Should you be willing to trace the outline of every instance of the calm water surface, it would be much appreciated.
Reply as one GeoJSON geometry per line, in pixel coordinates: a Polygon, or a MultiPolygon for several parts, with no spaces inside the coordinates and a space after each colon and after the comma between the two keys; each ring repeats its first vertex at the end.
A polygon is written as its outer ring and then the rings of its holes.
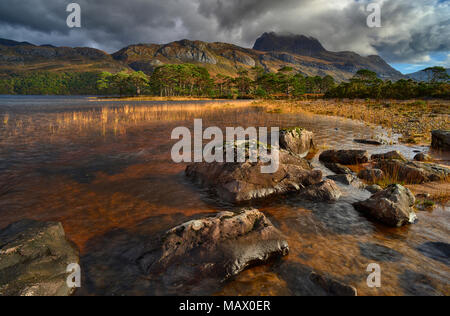
{"type": "MultiPolygon", "coordinates": [[[[84,285],[78,294],[187,294],[172,288],[153,289],[150,282],[128,270],[127,252],[166,230],[192,218],[233,209],[187,181],[183,174],[186,165],[173,163],[170,157],[172,128],[179,126],[192,127],[194,118],[204,118],[204,126],[302,126],[314,132],[319,148],[368,149],[372,154],[398,149],[409,158],[427,148],[396,145],[377,147],[353,143],[354,138],[369,138],[380,135],[395,142],[395,135],[389,135],[381,129],[344,119],[301,114],[292,115],[268,114],[243,102],[237,109],[227,108],[226,102],[216,102],[214,106],[206,102],[96,102],[84,97],[0,97],[0,228],[22,219],[62,221],[68,237],[80,248],[84,285]]],[[[342,186],[345,196],[336,204],[303,202],[292,195],[254,204],[288,237],[291,252],[288,257],[268,265],[249,269],[215,292],[200,294],[253,295],[287,295],[306,294],[301,287],[302,278],[310,268],[356,286],[360,295],[450,295],[450,274],[448,244],[450,240],[450,208],[441,206],[431,212],[418,212],[418,224],[396,229],[388,228],[375,224],[356,212],[350,203],[370,197],[368,192],[342,186]],[[382,270],[382,288],[372,290],[366,286],[367,266],[371,263],[380,263],[382,270]],[[440,242],[446,244],[443,258],[432,255],[426,247],[428,242],[440,242]]],[[[330,174],[315,158],[313,164],[330,174]]]]}

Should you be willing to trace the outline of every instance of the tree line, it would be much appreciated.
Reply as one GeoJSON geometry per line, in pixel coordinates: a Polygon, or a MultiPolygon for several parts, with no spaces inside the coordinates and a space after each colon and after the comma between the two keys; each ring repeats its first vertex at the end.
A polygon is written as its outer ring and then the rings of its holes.
{"type": "Polygon", "coordinates": [[[283,67],[276,72],[267,72],[261,67],[240,70],[235,77],[219,74],[211,76],[206,68],[191,64],[168,64],[156,68],[151,76],[140,71],[134,72],[124,71],[113,74],[108,72],[96,73],[62,73],[40,72],[22,74],[0,79],[0,94],[36,94],[73,95],[77,94],[92,95],[98,94],[127,96],[136,95],[148,95],[165,97],[182,96],[221,98],[300,98],[309,94],[324,96],[328,98],[350,98],[403,99],[427,97],[444,98],[449,98],[449,78],[444,68],[436,67],[428,69],[432,75],[430,82],[416,82],[412,80],[400,80],[396,82],[384,81],[378,78],[375,72],[362,69],[348,82],[337,84],[332,76],[317,76],[311,77],[300,74],[290,67],[283,67]]]}

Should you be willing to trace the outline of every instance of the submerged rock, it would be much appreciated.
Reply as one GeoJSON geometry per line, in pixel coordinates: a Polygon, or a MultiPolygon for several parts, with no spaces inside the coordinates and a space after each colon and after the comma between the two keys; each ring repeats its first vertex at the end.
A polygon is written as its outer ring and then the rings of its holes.
{"type": "Polygon", "coordinates": [[[333,202],[338,201],[342,194],[341,190],[339,188],[333,180],[328,179],[320,183],[310,186],[303,191],[299,195],[300,198],[317,202],[333,202]]]}
{"type": "Polygon", "coordinates": [[[360,188],[364,187],[364,185],[356,176],[349,174],[339,174],[337,175],[332,175],[327,177],[328,179],[341,183],[345,185],[350,185],[355,187],[360,188]]]}
{"type": "Polygon", "coordinates": [[[344,165],[355,165],[369,162],[369,152],[362,150],[327,150],[320,155],[319,160],[324,163],[338,163],[344,165]]]}
{"type": "Polygon", "coordinates": [[[394,160],[407,161],[407,159],[398,151],[391,151],[391,152],[380,154],[375,154],[371,156],[371,159],[374,160],[394,160]]]}
{"type": "Polygon", "coordinates": [[[442,242],[426,242],[418,247],[417,250],[426,256],[433,259],[443,263],[447,265],[448,266],[450,266],[450,244],[442,242]]]}
{"type": "Polygon", "coordinates": [[[311,281],[319,286],[325,290],[329,296],[357,296],[357,289],[354,287],[331,278],[312,272],[310,276],[311,281]]]}
{"type": "Polygon", "coordinates": [[[359,243],[360,252],[363,257],[373,260],[381,262],[397,262],[404,258],[402,254],[390,248],[386,247],[382,245],[370,243],[359,243]]]}
{"type": "Polygon", "coordinates": [[[373,183],[383,180],[385,177],[384,173],[382,170],[378,169],[364,169],[358,173],[358,178],[359,178],[368,182],[373,183]]]}
{"type": "Polygon", "coordinates": [[[340,174],[348,174],[352,175],[353,173],[353,171],[349,168],[342,165],[338,163],[324,163],[324,165],[326,168],[339,175],[340,174]]]}
{"type": "Polygon", "coordinates": [[[432,148],[439,150],[448,151],[450,151],[450,130],[436,130],[432,132],[432,148]]]}
{"type": "Polygon", "coordinates": [[[393,227],[400,227],[407,224],[411,224],[416,221],[417,217],[413,208],[416,199],[410,190],[400,185],[391,185],[386,189],[375,194],[368,200],[356,203],[353,205],[357,210],[380,222],[393,227]]]}
{"type": "Polygon", "coordinates": [[[313,170],[310,164],[306,160],[282,150],[280,152],[280,164],[278,170],[272,174],[265,174],[261,173],[261,167],[265,164],[261,161],[254,163],[248,161],[243,163],[220,163],[216,162],[210,163],[195,163],[188,166],[186,170],[186,176],[204,187],[208,187],[223,200],[235,203],[239,203],[256,199],[265,198],[273,195],[299,191],[310,185],[316,184],[322,181],[322,172],[319,170],[313,170]]]}
{"type": "Polygon", "coordinates": [[[238,274],[250,266],[266,263],[270,259],[287,255],[289,251],[288,244],[284,237],[259,210],[246,210],[241,213],[223,212],[214,217],[204,218],[187,222],[168,231],[162,236],[160,249],[149,251],[141,256],[138,263],[144,272],[166,284],[173,285],[177,287],[191,286],[208,280],[217,288],[218,284],[238,274]]]}
{"type": "Polygon", "coordinates": [[[404,162],[397,160],[384,160],[378,162],[375,167],[384,171],[385,174],[396,180],[410,184],[419,184],[429,182],[445,180],[450,174],[450,169],[437,164],[416,162],[404,162]]]}
{"type": "Polygon", "coordinates": [[[67,296],[74,293],[74,289],[67,286],[66,280],[69,274],[65,271],[70,264],[79,263],[79,257],[78,252],[70,242],[66,239],[64,229],[60,223],[46,222],[40,222],[29,220],[23,220],[9,226],[0,232],[0,296],[67,296]]]}
{"type": "Polygon", "coordinates": [[[315,147],[314,142],[314,134],[311,132],[298,127],[296,128],[284,129],[280,131],[280,138],[279,143],[281,148],[298,155],[304,157],[315,147]]]}

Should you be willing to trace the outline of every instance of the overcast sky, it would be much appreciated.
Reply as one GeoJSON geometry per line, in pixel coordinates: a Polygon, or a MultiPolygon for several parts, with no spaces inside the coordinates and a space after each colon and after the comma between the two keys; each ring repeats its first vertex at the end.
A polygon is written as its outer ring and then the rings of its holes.
{"type": "Polygon", "coordinates": [[[333,51],[351,50],[363,55],[378,54],[402,72],[412,72],[431,65],[439,65],[450,67],[450,0],[293,0],[80,0],[76,1],[56,0],[0,0],[0,37],[39,44],[95,47],[111,52],[133,43],[165,43],[186,38],[207,41],[224,41],[251,48],[257,37],[268,31],[288,32],[313,36],[319,39],[326,48],[333,51]],[[82,12],[82,29],[69,29],[66,24],[66,7],[71,1],[80,4],[82,12]],[[382,28],[368,28],[366,22],[368,13],[364,9],[369,2],[381,3],[382,28]]]}

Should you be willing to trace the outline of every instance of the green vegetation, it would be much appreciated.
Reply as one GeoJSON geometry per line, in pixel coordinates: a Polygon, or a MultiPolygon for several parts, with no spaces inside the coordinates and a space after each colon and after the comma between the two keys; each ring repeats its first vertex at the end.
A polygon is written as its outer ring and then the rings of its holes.
{"type": "Polygon", "coordinates": [[[168,64],[156,68],[150,77],[142,72],[128,72],[124,71],[113,74],[108,72],[64,72],[60,73],[48,72],[34,72],[8,75],[0,78],[0,94],[93,95],[97,94],[126,96],[137,95],[148,95],[164,97],[180,97],[184,96],[195,97],[227,98],[232,99],[241,98],[280,99],[301,98],[306,95],[320,96],[324,95],[328,98],[393,99],[409,99],[429,97],[450,99],[450,89],[449,78],[444,68],[436,67],[428,69],[433,74],[429,83],[418,83],[412,80],[402,80],[395,82],[380,80],[374,72],[367,70],[360,70],[350,81],[336,85],[334,80],[331,76],[319,77],[308,77],[296,72],[290,67],[283,67],[276,73],[268,73],[261,67],[255,67],[250,70],[241,70],[235,78],[219,74],[212,78],[206,68],[191,64],[168,64]]]}
{"type": "Polygon", "coordinates": [[[411,99],[428,97],[450,99],[450,89],[449,78],[447,74],[443,75],[441,67],[430,68],[433,73],[433,77],[429,83],[421,82],[416,82],[412,80],[400,80],[396,82],[386,81],[379,79],[375,73],[368,70],[359,70],[350,82],[342,83],[326,93],[325,97],[330,98],[354,98],[365,99],[369,98],[378,99],[411,99]]]}

